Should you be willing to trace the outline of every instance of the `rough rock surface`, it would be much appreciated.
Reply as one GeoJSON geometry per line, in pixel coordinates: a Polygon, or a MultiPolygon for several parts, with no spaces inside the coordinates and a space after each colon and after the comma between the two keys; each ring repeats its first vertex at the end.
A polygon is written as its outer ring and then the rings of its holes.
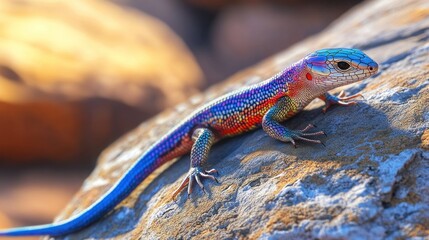
{"type": "Polygon", "coordinates": [[[237,74],[227,81],[152,119],[120,139],[101,154],[98,165],[69,206],[58,219],[63,219],[87,207],[112,185],[147,147],[200,104],[239,87],[265,79],[313,50],[326,47],[356,47],[362,49],[380,63],[380,73],[372,78],[345,88],[348,93],[362,93],[366,99],[352,107],[334,107],[325,115],[321,113],[321,101],[315,101],[302,113],[286,124],[293,128],[300,128],[311,122],[328,133],[325,146],[301,143],[296,150],[290,145],[271,139],[261,130],[223,141],[216,145],[211,153],[208,165],[219,170],[221,184],[205,181],[210,194],[204,195],[197,188],[189,201],[183,193],[176,203],[170,200],[171,193],[179,184],[189,167],[189,157],[185,157],[150,177],[129,197],[112,212],[84,230],[66,237],[66,239],[98,238],[163,239],[244,239],[420,239],[429,236],[429,74],[429,4],[424,0],[405,1],[395,0],[368,1],[351,11],[322,33],[298,44],[254,67],[237,74]]]}
{"type": "Polygon", "coordinates": [[[200,70],[192,56],[179,38],[165,25],[153,18],[129,9],[123,9],[106,1],[52,1],[25,0],[21,1],[3,1],[0,5],[0,78],[0,162],[19,163],[41,160],[48,160],[58,162],[71,161],[87,161],[120,135],[136,126],[144,119],[160,111],[166,107],[174,105],[196,92],[202,78],[200,70]]]}

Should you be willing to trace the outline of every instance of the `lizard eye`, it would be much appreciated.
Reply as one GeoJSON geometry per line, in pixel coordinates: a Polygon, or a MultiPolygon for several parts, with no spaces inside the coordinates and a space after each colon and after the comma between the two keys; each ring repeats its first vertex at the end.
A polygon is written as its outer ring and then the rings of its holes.
{"type": "Polygon", "coordinates": [[[338,68],[342,70],[346,70],[350,68],[350,64],[346,63],[348,62],[341,61],[337,63],[338,68]]]}

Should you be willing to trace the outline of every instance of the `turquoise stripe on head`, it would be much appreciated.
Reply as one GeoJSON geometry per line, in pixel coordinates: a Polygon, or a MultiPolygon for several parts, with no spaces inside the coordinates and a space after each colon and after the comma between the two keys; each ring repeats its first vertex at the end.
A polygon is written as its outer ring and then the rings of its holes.
{"type": "Polygon", "coordinates": [[[359,49],[345,48],[333,48],[329,49],[324,49],[313,52],[304,58],[303,62],[309,74],[311,73],[314,84],[330,88],[339,86],[365,79],[374,74],[378,71],[378,64],[359,49]]]}

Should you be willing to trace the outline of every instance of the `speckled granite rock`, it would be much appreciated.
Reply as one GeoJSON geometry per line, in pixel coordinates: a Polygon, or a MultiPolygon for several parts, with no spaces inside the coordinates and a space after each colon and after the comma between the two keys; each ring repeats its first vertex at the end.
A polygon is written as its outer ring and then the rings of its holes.
{"type": "Polygon", "coordinates": [[[380,73],[372,78],[345,88],[350,94],[361,92],[366,99],[359,104],[348,108],[335,107],[326,114],[321,114],[321,101],[315,101],[302,113],[286,124],[293,128],[303,127],[311,122],[327,132],[326,147],[301,143],[297,149],[270,138],[261,130],[221,142],[214,147],[208,164],[221,172],[220,183],[204,182],[210,190],[207,197],[198,189],[188,202],[183,194],[176,204],[170,200],[171,194],[189,168],[189,158],[185,157],[146,180],[138,189],[110,214],[82,231],[66,237],[67,239],[96,238],[165,239],[239,239],[243,238],[262,239],[421,239],[429,236],[429,154],[428,149],[429,105],[429,5],[427,1],[378,0],[367,2],[352,10],[322,33],[294,46],[256,66],[237,74],[223,84],[216,86],[169,111],[164,112],[123,137],[102,153],[98,165],[69,206],[58,219],[64,218],[88,206],[112,185],[148,146],[197,106],[217,96],[246,84],[254,83],[266,78],[315,49],[326,47],[360,47],[380,63],[380,73]]]}

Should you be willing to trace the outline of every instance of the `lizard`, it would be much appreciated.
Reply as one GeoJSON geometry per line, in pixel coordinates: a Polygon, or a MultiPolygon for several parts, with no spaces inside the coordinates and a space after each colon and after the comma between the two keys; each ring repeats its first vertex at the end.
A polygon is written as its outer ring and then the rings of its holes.
{"type": "Polygon", "coordinates": [[[352,100],[362,95],[358,94],[347,96],[341,93],[337,96],[327,93],[332,89],[368,78],[378,72],[378,64],[359,49],[345,48],[329,48],[315,51],[268,79],[232,92],[213,100],[197,109],[146,150],[130,168],[105,194],[84,210],[70,218],[49,224],[0,230],[0,236],[20,236],[43,235],[60,236],[75,232],[98,220],[110,211],[133,191],[146,177],[163,164],[178,157],[190,153],[190,169],[178,188],[173,194],[173,199],[187,187],[188,199],[196,182],[204,191],[202,179],[205,178],[217,181],[215,169],[205,170],[203,166],[208,157],[210,149],[214,143],[224,138],[235,136],[261,127],[272,138],[285,142],[290,142],[296,147],[296,140],[318,144],[324,144],[313,137],[326,134],[322,131],[314,130],[315,126],[310,124],[302,130],[292,130],[281,124],[298,113],[315,98],[319,98],[325,101],[324,112],[333,104],[346,106],[357,104],[352,100]]]}

